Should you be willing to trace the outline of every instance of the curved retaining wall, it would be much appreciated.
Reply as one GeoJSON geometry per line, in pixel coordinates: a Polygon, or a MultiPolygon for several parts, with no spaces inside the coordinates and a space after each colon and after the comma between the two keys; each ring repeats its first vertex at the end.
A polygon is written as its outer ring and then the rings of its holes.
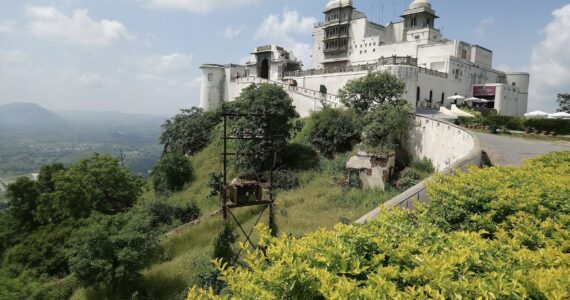
{"type": "MultiPolygon", "coordinates": [[[[481,166],[482,158],[482,151],[478,137],[462,128],[458,126],[441,121],[419,116],[415,116],[414,125],[410,133],[409,149],[410,153],[418,157],[426,157],[431,159],[434,165],[441,175],[451,175],[455,170],[466,171],[469,166],[481,166]]],[[[381,207],[377,208],[356,221],[357,224],[362,224],[369,220],[376,218],[383,210],[389,210],[397,207],[401,208],[412,209],[415,202],[427,202],[429,200],[426,194],[426,183],[432,179],[432,176],[385,203],[381,207]]]]}

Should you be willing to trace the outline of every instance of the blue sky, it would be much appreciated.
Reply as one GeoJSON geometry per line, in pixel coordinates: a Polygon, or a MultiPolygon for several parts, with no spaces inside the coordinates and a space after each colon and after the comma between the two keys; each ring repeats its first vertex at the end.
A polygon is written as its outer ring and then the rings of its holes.
{"type": "MultiPolygon", "coordinates": [[[[322,20],[322,12],[327,0],[71,0],[31,1],[23,0],[0,1],[0,104],[15,102],[34,102],[54,110],[104,110],[171,115],[179,109],[199,105],[199,64],[241,62],[256,45],[275,43],[292,49],[309,64],[309,46],[312,42],[312,23],[322,20]]],[[[481,45],[494,51],[494,66],[507,71],[526,71],[531,73],[530,109],[555,110],[556,93],[570,91],[570,4],[561,0],[535,1],[505,0],[432,0],[432,5],[440,17],[437,24],[446,37],[481,45]]],[[[395,21],[412,0],[354,0],[354,6],[379,23],[395,21]]]]}

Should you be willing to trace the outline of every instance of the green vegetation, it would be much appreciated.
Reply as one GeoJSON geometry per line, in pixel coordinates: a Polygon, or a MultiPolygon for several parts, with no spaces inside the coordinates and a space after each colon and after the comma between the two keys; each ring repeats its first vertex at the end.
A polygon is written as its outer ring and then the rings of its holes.
{"type": "Polygon", "coordinates": [[[220,123],[220,117],[218,113],[204,112],[201,108],[193,107],[194,108],[181,110],[182,112],[166,122],[162,125],[163,131],[160,137],[160,141],[164,146],[167,152],[176,152],[191,155],[205,148],[209,143],[212,132],[216,125],[220,123]]]}
{"type": "Polygon", "coordinates": [[[307,132],[308,137],[310,144],[324,156],[330,158],[339,153],[351,151],[353,146],[360,142],[362,130],[356,114],[351,110],[341,109],[325,108],[324,110],[313,113],[311,117],[307,122],[303,130],[307,132]]]}
{"type": "Polygon", "coordinates": [[[191,181],[193,177],[193,172],[191,163],[185,156],[179,152],[164,153],[159,162],[153,167],[151,174],[154,189],[157,193],[165,195],[175,192],[181,191],[187,183],[191,181]]]}
{"type": "Polygon", "coordinates": [[[564,94],[558,94],[557,102],[559,105],[558,113],[559,112],[565,112],[570,113],[570,94],[566,93],[562,93],[564,94]]]}
{"type": "Polygon", "coordinates": [[[395,151],[399,149],[404,149],[408,139],[409,131],[412,121],[412,116],[410,113],[412,109],[409,104],[402,102],[396,102],[377,106],[364,117],[364,125],[363,134],[364,138],[363,141],[365,146],[371,148],[378,148],[384,151],[395,151]]]}
{"type": "MultiPolygon", "coordinates": [[[[82,299],[178,299],[186,297],[188,286],[196,285],[222,292],[226,285],[219,276],[222,272],[212,265],[211,258],[229,261],[244,240],[237,230],[224,223],[218,215],[219,197],[212,193],[219,185],[221,142],[219,138],[221,129],[219,113],[205,113],[197,108],[181,113],[165,124],[162,139],[165,154],[153,170],[151,184],[121,167],[118,160],[108,156],[95,155],[69,166],[56,164],[43,167],[36,182],[22,177],[9,187],[9,208],[0,215],[0,298],[58,299],[63,298],[82,299]]],[[[332,227],[339,223],[347,224],[398,194],[399,190],[389,185],[387,191],[373,190],[365,191],[347,186],[345,166],[355,143],[361,140],[362,131],[354,111],[328,109],[305,120],[298,120],[291,100],[285,91],[275,85],[261,84],[248,87],[236,101],[226,105],[224,109],[246,113],[271,113],[270,119],[236,117],[230,129],[231,134],[261,134],[276,135],[277,161],[274,177],[276,203],[260,222],[270,224],[270,233],[300,237],[311,231],[332,227]],[[337,135],[340,138],[325,146],[325,139],[337,135]],[[321,150],[326,156],[319,155],[316,150],[321,150]]],[[[265,150],[267,141],[251,141],[232,143],[242,153],[254,154],[252,159],[238,161],[230,165],[229,178],[250,171],[259,172],[262,182],[268,182],[265,173],[274,159],[265,150]]],[[[409,116],[399,101],[378,102],[383,97],[370,94],[376,102],[369,104],[370,116],[388,118],[387,122],[404,130],[410,125],[409,116]]],[[[251,230],[260,212],[260,207],[235,209],[234,214],[246,230],[251,230]]],[[[405,144],[405,135],[399,132],[385,140],[370,134],[369,143],[379,142],[382,148],[405,144]]],[[[418,170],[426,165],[418,163],[418,170]]]]}
{"type": "Polygon", "coordinates": [[[406,86],[405,81],[387,72],[371,72],[364,77],[350,81],[339,91],[339,97],[342,104],[351,109],[360,115],[369,111],[379,105],[402,100],[402,96],[405,91],[406,86]]]}
{"type": "Polygon", "coordinates": [[[71,271],[84,287],[98,287],[105,286],[121,292],[122,297],[129,297],[141,275],[140,271],[151,263],[161,250],[157,240],[158,232],[153,228],[151,215],[129,212],[112,216],[96,214],[87,219],[82,220],[80,229],[74,231],[68,242],[69,247],[66,254],[71,271]]]}
{"type": "Polygon", "coordinates": [[[274,163],[275,158],[272,152],[266,149],[274,149],[277,154],[276,162],[281,161],[281,154],[287,145],[287,141],[293,133],[294,125],[293,119],[298,116],[292,103],[292,100],[286,92],[281,88],[271,84],[252,84],[251,86],[243,90],[239,97],[233,102],[227,104],[224,109],[228,111],[232,111],[241,113],[258,114],[266,113],[272,115],[269,117],[239,117],[232,121],[230,130],[235,135],[263,135],[275,137],[273,140],[242,140],[236,141],[236,152],[246,154],[238,157],[236,160],[236,169],[243,173],[250,173],[254,172],[259,173],[269,170],[274,163]]]}
{"type": "Polygon", "coordinates": [[[301,298],[364,299],[401,298],[414,299],[478,299],[567,299],[570,295],[569,212],[570,176],[570,151],[543,156],[527,162],[520,168],[503,168],[471,169],[468,173],[447,177],[440,177],[428,188],[432,202],[424,208],[413,212],[398,210],[384,213],[376,220],[361,226],[337,225],[334,230],[322,230],[297,238],[284,235],[278,238],[271,237],[265,225],[259,227],[259,241],[266,249],[267,257],[260,251],[249,251],[242,266],[225,267],[218,261],[217,266],[227,287],[221,296],[193,287],[187,299],[230,299],[260,299],[301,298]]]}
{"type": "Polygon", "coordinates": [[[505,116],[493,115],[488,116],[479,116],[475,118],[470,118],[460,117],[459,120],[460,124],[490,126],[496,126],[511,130],[517,131],[534,130],[550,132],[554,132],[561,135],[570,135],[570,120],[564,119],[529,118],[505,116]]]}
{"type": "Polygon", "coordinates": [[[158,253],[158,230],[153,227],[152,218],[143,207],[133,208],[142,191],[145,184],[142,178],[119,166],[118,159],[97,154],[71,165],[67,170],[60,164],[45,166],[41,169],[37,182],[22,176],[8,187],[8,208],[0,214],[0,298],[5,299],[23,298],[44,299],[68,298],[77,286],[105,286],[114,291],[131,292],[129,288],[141,270],[153,262],[158,253]]]}
{"type": "Polygon", "coordinates": [[[399,180],[397,186],[401,191],[405,191],[421,182],[435,172],[435,169],[431,160],[427,159],[428,158],[418,159],[417,158],[412,160],[409,167],[407,167],[400,173],[399,180]]]}
{"type": "Polygon", "coordinates": [[[16,103],[0,106],[0,154],[0,177],[6,177],[17,176],[32,173],[37,173],[42,166],[57,163],[68,165],[90,156],[94,153],[99,153],[118,157],[123,153],[125,166],[135,173],[146,177],[149,171],[160,156],[162,149],[158,143],[158,138],[160,134],[160,125],[163,121],[163,117],[106,112],[60,112],[56,114],[34,104],[16,103]]]}

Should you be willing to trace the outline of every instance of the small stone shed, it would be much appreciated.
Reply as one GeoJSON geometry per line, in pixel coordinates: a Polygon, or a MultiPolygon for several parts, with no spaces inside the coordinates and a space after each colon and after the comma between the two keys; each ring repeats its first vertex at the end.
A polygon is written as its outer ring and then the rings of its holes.
{"type": "Polygon", "coordinates": [[[346,166],[347,170],[352,173],[357,173],[362,184],[362,189],[378,189],[385,190],[385,183],[388,183],[391,174],[395,166],[396,160],[395,153],[383,154],[376,154],[363,152],[359,152],[356,156],[351,157],[346,166]]]}

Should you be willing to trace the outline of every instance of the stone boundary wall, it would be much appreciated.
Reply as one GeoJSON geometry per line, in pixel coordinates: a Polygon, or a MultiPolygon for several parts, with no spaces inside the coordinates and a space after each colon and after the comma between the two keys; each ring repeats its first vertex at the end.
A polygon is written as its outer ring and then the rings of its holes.
{"type": "MultiPolygon", "coordinates": [[[[480,142],[477,136],[458,126],[438,120],[415,115],[415,124],[411,130],[409,150],[413,154],[421,158],[424,157],[430,158],[441,175],[451,175],[457,170],[465,172],[471,166],[481,166],[482,160],[482,151],[480,142]]],[[[382,210],[389,210],[395,208],[400,208],[413,209],[415,202],[424,203],[429,200],[426,194],[426,183],[434,179],[432,176],[385,203],[380,207],[375,209],[356,221],[357,224],[363,224],[375,218],[380,214],[382,210]]]]}

